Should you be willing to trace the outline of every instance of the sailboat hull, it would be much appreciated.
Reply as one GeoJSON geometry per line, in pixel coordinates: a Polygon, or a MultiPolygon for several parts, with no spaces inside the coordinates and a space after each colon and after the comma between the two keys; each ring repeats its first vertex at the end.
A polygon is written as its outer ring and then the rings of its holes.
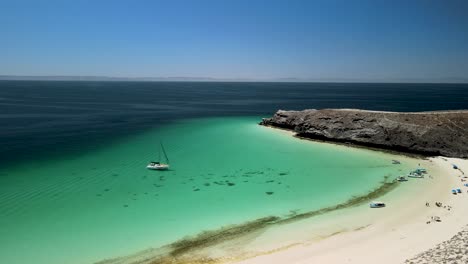
{"type": "Polygon", "coordinates": [[[161,146],[160,151],[161,149],[164,155],[164,162],[160,162],[161,160],[161,152],[159,152],[159,154],[158,161],[153,161],[148,164],[146,168],[152,170],[168,170],[169,168],[169,160],[167,156],[166,152],[161,142],[160,144],[161,146]]]}
{"type": "Polygon", "coordinates": [[[152,170],[167,170],[169,169],[169,165],[167,164],[150,164],[145,168],[152,170]]]}

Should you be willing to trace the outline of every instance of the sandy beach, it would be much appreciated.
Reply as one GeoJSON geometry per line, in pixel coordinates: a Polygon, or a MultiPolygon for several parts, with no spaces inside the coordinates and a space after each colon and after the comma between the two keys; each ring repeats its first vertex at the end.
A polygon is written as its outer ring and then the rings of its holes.
{"type": "MultiPolygon", "coordinates": [[[[226,263],[242,263],[247,264],[270,263],[376,263],[402,263],[417,256],[424,257],[424,252],[433,248],[457,235],[468,223],[468,208],[466,204],[468,200],[468,187],[464,187],[463,168],[468,168],[468,160],[437,157],[421,161],[421,166],[427,168],[430,176],[423,179],[410,179],[414,181],[419,181],[418,185],[408,186],[415,189],[410,195],[399,196],[391,193],[380,198],[389,205],[382,209],[359,208],[360,212],[347,217],[345,210],[329,215],[328,227],[342,226],[342,231],[328,236],[323,236],[326,231],[317,227],[311,229],[311,219],[298,224],[302,227],[298,233],[302,236],[303,242],[288,245],[294,235],[285,228],[283,243],[276,251],[240,261],[230,261],[226,263]],[[462,193],[454,195],[450,192],[454,188],[461,188],[462,193]],[[451,164],[456,164],[461,170],[454,170],[451,164]],[[435,221],[433,217],[440,217],[440,222],[435,221]],[[441,207],[436,206],[436,202],[442,203],[441,207]]],[[[454,260],[459,253],[458,261],[464,260],[464,252],[456,249],[450,254],[451,247],[444,247],[448,255],[454,255],[454,260]]],[[[252,241],[252,248],[260,249],[257,242],[252,241]]],[[[451,243],[452,247],[459,244],[451,243]]],[[[279,234],[269,234],[274,237],[279,234]]],[[[400,189],[394,192],[405,191],[400,189]]]]}

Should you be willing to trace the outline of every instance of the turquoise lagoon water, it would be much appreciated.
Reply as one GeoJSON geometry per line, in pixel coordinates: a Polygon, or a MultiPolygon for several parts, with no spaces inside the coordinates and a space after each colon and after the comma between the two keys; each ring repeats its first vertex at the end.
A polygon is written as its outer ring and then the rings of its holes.
{"type": "Polygon", "coordinates": [[[189,235],[194,235],[204,230],[212,230],[230,224],[236,224],[266,216],[284,216],[295,210],[304,212],[343,202],[353,196],[366,194],[381,183],[386,175],[396,177],[407,165],[392,165],[391,161],[395,156],[384,153],[327,144],[315,143],[294,138],[280,131],[256,125],[260,118],[254,117],[192,119],[175,123],[115,142],[110,145],[82,154],[67,155],[53,160],[30,161],[0,170],[0,263],[34,263],[39,264],[88,263],[133,253],[151,247],[158,247],[189,235]],[[150,171],[144,168],[149,161],[156,159],[160,139],[164,142],[171,164],[171,171],[150,171]]]}

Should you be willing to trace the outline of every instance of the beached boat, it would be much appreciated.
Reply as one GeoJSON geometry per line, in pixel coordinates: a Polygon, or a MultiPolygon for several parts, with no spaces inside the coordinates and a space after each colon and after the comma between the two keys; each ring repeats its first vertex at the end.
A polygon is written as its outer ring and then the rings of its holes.
{"type": "Polygon", "coordinates": [[[404,181],[408,181],[408,179],[407,178],[403,176],[399,176],[397,179],[397,181],[403,182],[404,181]]]}
{"type": "Polygon", "coordinates": [[[168,170],[169,168],[169,160],[166,153],[162,143],[160,143],[159,155],[158,156],[158,161],[152,161],[148,164],[146,168],[152,170],[168,170]],[[161,151],[162,151],[164,158],[164,162],[161,162],[161,151]]]}
{"type": "Polygon", "coordinates": [[[416,173],[412,172],[408,175],[408,177],[413,178],[423,178],[425,177],[421,174],[416,173]]]}
{"type": "Polygon", "coordinates": [[[370,208],[381,208],[386,206],[385,203],[378,201],[374,201],[370,203],[370,208]]]}
{"type": "Polygon", "coordinates": [[[414,172],[419,174],[423,174],[427,173],[427,170],[423,168],[419,168],[414,171],[414,172]]]}

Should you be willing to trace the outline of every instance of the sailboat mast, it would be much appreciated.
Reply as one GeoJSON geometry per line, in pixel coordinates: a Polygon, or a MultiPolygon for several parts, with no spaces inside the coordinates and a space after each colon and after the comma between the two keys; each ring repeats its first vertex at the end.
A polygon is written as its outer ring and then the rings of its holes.
{"type": "Polygon", "coordinates": [[[169,159],[168,158],[164,148],[162,144],[162,142],[160,142],[161,148],[162,150],[167,163],[169,163],[169,159]]]}

